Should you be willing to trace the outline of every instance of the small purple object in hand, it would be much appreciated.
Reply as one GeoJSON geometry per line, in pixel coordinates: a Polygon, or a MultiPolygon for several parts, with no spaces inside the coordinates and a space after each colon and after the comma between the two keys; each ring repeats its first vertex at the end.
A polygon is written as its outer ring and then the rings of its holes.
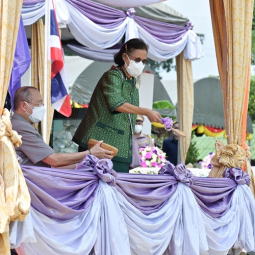
{"type": "Polygon", "coordinates": [[[172,130],[173,122],[173,120],[171,118],[167,117],[165,118],[163,118],[161,119],[164,124],[164,126],[165,130],[170,131],[172,130]]]}

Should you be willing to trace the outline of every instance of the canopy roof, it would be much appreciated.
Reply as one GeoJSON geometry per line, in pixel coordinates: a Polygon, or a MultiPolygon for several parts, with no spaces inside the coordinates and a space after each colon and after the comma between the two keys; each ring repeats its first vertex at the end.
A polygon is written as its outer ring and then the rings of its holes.
{"type": "MultiPolygon", "coordinates": [[[[223,108],[223,99],[220,80],[216,78],[209,77],[199,80],[194,83],[194,107],[193,124],[202,124],[208,126],[225,129],[225,124],[223,108]]],[[[253,133],[252,122],[250,116],[248,116],[247,121],[247,133],[253,133]]]]}

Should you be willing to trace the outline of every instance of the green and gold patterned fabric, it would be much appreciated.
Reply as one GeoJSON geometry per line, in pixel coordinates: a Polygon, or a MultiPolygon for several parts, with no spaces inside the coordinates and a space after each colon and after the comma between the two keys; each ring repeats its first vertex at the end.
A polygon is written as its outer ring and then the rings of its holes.
{"type": "MultiPolygon", "coordinates": [[[[121,162],[127,167],[132,161],[132,135],[129,117],[128,113],[117,112],[116,109],[117,108],[126,102],[139,107],[139,97],[138,90],[135,85],[136,81],[133,81],[127,78],[121,68],[117,68],[106,71],[99,81],[94,91],[87,111],[83,119],[74,136],[73,141],[86,149],[88,148],[88,141],[90,138],[98,140],[102,140],[106,143],[119,149],[118,155],[114,157],[113,162],[116,161],[115,165],[121,166],[121,162]]],[[[134,129],[136,114],[131,114],[131,121],[134,129]]],[[[117,171],[122,171],[122,169],[113,169],[117,171]]],[[[124,170],[128,172],[128,169],[124,170]]]]}

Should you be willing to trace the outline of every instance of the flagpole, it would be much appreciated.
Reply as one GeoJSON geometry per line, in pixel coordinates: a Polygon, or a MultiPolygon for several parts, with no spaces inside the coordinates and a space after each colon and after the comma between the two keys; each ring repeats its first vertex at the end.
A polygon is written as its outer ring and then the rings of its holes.
{"type": "Polygon", "coordinates": [[[43,122],[43,140],[47,143],[48,143],[47,138],[48,110],[48,74],[48,62],[50,58],[49,40],[50,32],[50,15],[49,10],[50,12],[49,3],[50,0],[45,0],[45,54],[44,73],[44,105],[46,109],[43,122]]]}

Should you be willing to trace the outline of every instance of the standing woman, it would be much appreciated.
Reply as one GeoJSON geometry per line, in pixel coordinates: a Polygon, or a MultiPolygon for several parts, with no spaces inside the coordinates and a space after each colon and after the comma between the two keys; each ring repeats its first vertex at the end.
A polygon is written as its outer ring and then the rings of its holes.
{"type": "Polygon", "coordinates": [[[113,163],[113,169],[118,172],[128,172],[130,163],[132,162],[132,134],[130,122],[131,119],[133,131],[135,124],[137,114],[144,115],[152,122],[162,123],[158,112],[145,108],[139,107],[139,97],[137,81],[136,77],[141,74],[145,66],[147,59],[148,46],[140,39],[135,38],[130,40],[123,45],[118,53],[114,56],[114,60],[118,67],[105,72],[99,81],[94,91],[87,111],[72,140],[79,145],[79,151],[88,150],[88,141],[90,138],[103,141],[108,144],[115,147],[119,150],[117,155],[112,159],[113,163]]]}

